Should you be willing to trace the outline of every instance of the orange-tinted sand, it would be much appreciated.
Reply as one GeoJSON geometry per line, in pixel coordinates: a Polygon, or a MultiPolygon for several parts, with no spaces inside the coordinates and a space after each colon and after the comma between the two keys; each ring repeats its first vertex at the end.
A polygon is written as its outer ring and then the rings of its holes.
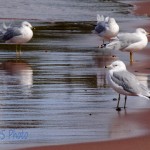
{"type": "Polygon", "coordinates": [[[67,145],[59,146],[55,146],[32,148],[27,149],[27,148],[21,150],[149,150],[150,148],[150,136],[145,136],[143,137],[139,137],[130,139],[120,140],[104,142],[87,143],[83,144],[77,144],[67,145]]]}
{"type": "MultiPolygon", "coordinates": [[[[64,145],[56,146],[49,146],[30,148],[25,148],[20,150],[149,150],[150,148],[150,136],[148,131],[147,135],[138,137],[131,138],[125,139],[108,141],[98,142],[87,143],[75,144],[64,145]]],[[[149,118],[150,114],[150,110],[144,110],[146,111],[137,112],[139,113],[124,114],[122,117],[116,118],[115,122],[117,122],[119,127],[126,122],[127,123],[131,121],[132,123],[136,123],[137,125],[142,126],[146,129],[149,130],[150,126],[150,122],[149,118]]]]}
{"type": "Polygon", "coordinates": [[[150,2],[146,1],[144,2],[140,2],[134,3],[135,7],[135,9],[133,13],[137,15],[140,15],[145,16],[143,15],[148,16],[150,15],[150,11],[149,6],[150,8],[150,2]]]}
{"type": "MultiPolygon", "coordinates": [[[[149,132],[144,136],[136,137],[132,138],[116,140],[108,141],[94,142],[90,143],[74,144],[67,145],[53,146],[47,146],[31,148],[25,148],[21,150],[149,150],[150,148],[150,134],[149,132]]],[[[122,117],[115,120],[123,124],[124,122],[131,121],[131,120],[137,124],[138,125],[142,126],[148,131],[150,131],[150,118],[149,120],[150,113],[150,109],[148,109],[148,110],[137,113],[134,113],[127,116],[125,115],[122,117]]],[[[150,15],[150,10],[149,5],[150,7],[150,2],[138,2],[133,5],[136,5],[135,9],[133,13],[137,14],[138,15],[150,15]]],[[[142,63],[149,66],[149,60],[145,60],[147,61],[142,63]]],[[[150,30],[150,24],[143,26],[150,30]]],[[[144,53],[150,55],[149,50],[144,51],[144,53]]],[[[135,65],[134,69],[136,70],[136,67],[140,67],[135,65]]],[[[144,72],[144,70],[142,70],[140,71],[144,72]]],[[[142,66],[140,66],[141,68],[142,69],[142,66]]]]}

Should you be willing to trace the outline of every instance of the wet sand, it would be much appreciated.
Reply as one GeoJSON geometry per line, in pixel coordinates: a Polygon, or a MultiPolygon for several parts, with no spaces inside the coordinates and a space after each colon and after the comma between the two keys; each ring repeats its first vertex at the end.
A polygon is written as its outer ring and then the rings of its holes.
{"type": "Polygon", "coordinates": [[[74,144],[70,145],[56,146],[45,147],[31,148],[27,149],[27,148],[21,150],[98,150],[96,149],[105,150],[121,150],[119,149],[124,150],[134,150],[132,149],[141,150],[146,150],[150,149],[150,145],[149,140],[150,140],[150,136],[143,136],[145,137],[140,137],[129,139],[113,141],[103,142],[88,143],[84,144],[74,144]]]}
{"type": "Polygon", "coordinates": [[[127,150],[131,150],[135,149],[137,150],[150,149],[150,145],[149,141],[150,139],[150,135],[149,131],[148,131],[150,127],[150,123],[149,119],[150,111],[149,109],[143,111],[129,114],[119,115],[122,116],[113,121],[118,124],[118,128],[120,128],[126,124],[130,125],[130,122],[136,124],[138,125],[136,126],[143,126],[144,129],[145,127],[146,132],[144,136],[142,136],[130,138],[108,141],[94,142],[88,143],[74,144],[53,146],[49,146],[30,148],[25,148],[20,150],[67,150],[80,150],[78,149],[87,150],[98,150],[96,149],[105,150],[127,150]]]}
{"type": "MultiPolygon", "coordinates": [[[[136,126],[141,126],[146,129],[145,135],[139,137],[135,137],[123,139],[108,141],[95,142],[89,143],[73,144],[65,145],[51,146],[47,146],[30,148],[26,149],[28,148],[21,149],[24,150],[68,150],[76,150],[80,149],[85,150],[94,150],[98,149],[103,150],[127,150],[132,150],[134,149],[139,150],[143,150],[150,149],[150,132],[149,134],[150,128],[150,120],[148,119],[150,115],[150,109],[146,109],[148,110],[143,110],[139,112],[127,114],[124,114],[121,118],[119,117],[114,121],[120,125],[117,127],[121,127],[125,123],[134,123],[138,125],[136,126]]],[[[149,15],[150,13],[150,8],[149,10],[150,2],[136,2],[138,3],[134,3],[136,9],[135,9],[133,13],[139,15],[149,15]]],[[[131,68],[132,71],[140,68],[139,72],[146,72],[150,71],[142,68],[144,64],[144,68],[149,67],[149,61],[147,58],[146,62],[144,59],[140,66],[139,65],[140,63],[133,65],[131,68]]],[[[149,49],[144,50],[144,52],[138,52],[146,55],[150,55],[149,49]]],[[[148,25],[146,25],[142,26],[150,31],[150,26],[148,25]]]]}
{"type": "Polygon", "coordinates": [[[145,2],[141,2],[133,3],[134,6],[135,4],[135,8],[133,13],[137,15],[148,16],[150,15],[150,13],[149,6],[150,2],[146,1],[145,2]]]}

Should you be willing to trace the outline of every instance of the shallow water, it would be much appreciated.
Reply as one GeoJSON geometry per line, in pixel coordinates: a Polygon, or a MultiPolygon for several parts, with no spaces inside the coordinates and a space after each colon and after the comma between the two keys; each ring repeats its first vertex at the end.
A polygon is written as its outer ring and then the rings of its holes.
{"type": "MultiPolygon", "coordinates": [[[[26,1],[15,0],[11,1],[0,2],[0,22],[13,23],[19,23],[25,19],[31,22],[36,28],[33,39],[28,43],[21,46],[22,52],[20,58],[16,57],[15,45],[1,43],[0,52],[1,63],[0,68],[0,97],[1,101],[0,114],[0,145],[1,149],[9,149],[21,147],[40,145],[48,145],[82,142],[105,140],[116,138],[138,135],[146,131],[137,125],[132,124],[128,126],[117,128],[119,124],[116,124],[115,119],[122,115],[150,107],[150,102],[137,97],[129,97],[127,103],[128,109],[119,114],[114,110],[117,102],[112,100],[118,95],[107,85],[105,77],[105,71],[104,66],[114,60],[120,58],[128,65],[129,57],[127,53],[102,50],[98,49],[99,39],[92,31],[96,22],[96,13],[114,16],[123,28],[120,30],[130,30],[130,24],[136,20],[145,20],[146,18],[135,16],[129,13],[132,8],[130,5],[116,2],[95,0],[91,2],[87,0],[81,1],[76,0],[72,2],[69,0],[34,1],[30,0],[30,4],[26,1]],[[125,25],[129,22],[128,26],[125,25]]],[[[137,77],[145,84],[149,87],[149,74],[142,73],[137,73],[137,77]]],[[[140,63],[140,60],[146,57],[135,54],[136,64],[140,63]]]]}

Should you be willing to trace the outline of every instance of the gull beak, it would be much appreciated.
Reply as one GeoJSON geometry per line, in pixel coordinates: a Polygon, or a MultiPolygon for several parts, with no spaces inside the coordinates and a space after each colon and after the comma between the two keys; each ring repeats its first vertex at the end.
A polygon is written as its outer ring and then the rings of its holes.
{"type": "Polygon", "coordinates": [[[92,27],[96,27],[98,25],[96,24],[92,24],[91,23],[92,27]]]}
{"type": "Polygon", "coordinates": [[[147,32],[147,36],[149,36],[150,34],[149,32],[147,32]]]}
{"type": "Polygon", "coordinates": [[[109,68],[107,69],[111,68],[111,65],[107,65],[107,66],[104,67],[107,68],[109,68]]]}
{"type": "Polygon", "coordinates": [[[35,30],[37,28],[33,27],[32,26],[32,30],[35,30]]]}

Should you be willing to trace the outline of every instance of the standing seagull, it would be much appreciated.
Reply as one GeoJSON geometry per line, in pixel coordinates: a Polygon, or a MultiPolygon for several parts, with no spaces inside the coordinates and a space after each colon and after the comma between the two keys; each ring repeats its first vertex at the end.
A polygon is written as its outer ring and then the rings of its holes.
{"type": "Polygon", "coordinates": [[[117,92],[119,93],[118,102],[116,109],[118,111],[120,111],[121,110],[119,106],[120,98],[120,94],[125,95],[125,99],[124,108],[126,108],[126,104],[127,96],[138,96],[143,97],[147,99],[149,99],[150,95],[150,92],[148,88],[139,82],[135,75],[126,70],[126,68],[125,64],[121,61],[117,60],[119,61],[114,61],[111,65],[104,67],[109,69],[106,77],[110,86],[117,92]]]}
{"type": "Polygon", "coordinates": [[[20,44],[18,45],[25,43],[26,43],[31,40],[31,39],[33,36],[32,26],[29,22],[25,21],[23,22],[22,22],[20,27],[2,27],[4,28],[2,32],[1,38],[4,42],[5,40],[5,43],[11,43],[20,44]]]}
{"type": "Polygon", "coordinates": [[[118,36],[117,35],[119,31],[119,27],[114,18],[106,17],[105,19],[103,15],[99,16],[101,15],[97,14],[97,24],[95,28],[95,32],[101,37],[103,38],[103,43],[104,45],[104,40],[108,40],[110,41],[112,37],[118,36]]]}
{"type": "Polygon", "coordinates": [[[105,47],[107,48],[119,50],[125,52],[130,52],[130,61],[132,64],[133,60],[133,52],[136,51],[144,49],[147,45],[148,44],[148,40],[147,36],[150,35],[150,34],[146,32],[143,28],[137,28],[135,32],[133,33],[121,33],[116,36],[118,37],[115,37],[113,41],[108,44],[103,45],[100,47],[105,47]]]}

